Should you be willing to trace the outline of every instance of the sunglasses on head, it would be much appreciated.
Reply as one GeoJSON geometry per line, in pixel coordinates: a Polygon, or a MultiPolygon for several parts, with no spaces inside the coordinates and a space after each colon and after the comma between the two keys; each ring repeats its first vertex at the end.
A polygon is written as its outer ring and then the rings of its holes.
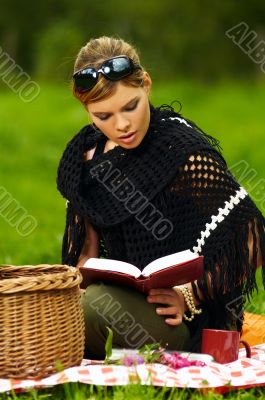
{"type": "Polygon", "coordinates": [[[99,73],[102,73],[106,79],[113,81],[117,81],[133,73],[134,69],[141,69],[140,65],[134,63],[132,59],[124,55],[113,57],[104,61],[98,70],[92,67],[86,67],[78,71],[73,74],[73,79],[76,91],[82,93],[88,91],[94,87],[98,80],[99,73]]]}

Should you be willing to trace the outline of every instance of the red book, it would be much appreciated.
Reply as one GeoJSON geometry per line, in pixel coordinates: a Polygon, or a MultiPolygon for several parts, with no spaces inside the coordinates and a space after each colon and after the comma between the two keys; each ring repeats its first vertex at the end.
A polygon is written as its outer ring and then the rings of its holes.
{"type": "Polygon", "coordinates": [[[83,279],[80,287],[84,289],[91,283],[99,281],[108,281],[114,284],[119,285],[129,286],[141,292],[146,293],[152,288],[170,288],[174,286],[184,284],[195,280],[201,278],[203,271],[203,257],[196,254],[189,250],[180,252],[161,257],[150,262],[142,271],[132,264],[118,260],[99,258],[89,258],[80,269],[83,279]]]}

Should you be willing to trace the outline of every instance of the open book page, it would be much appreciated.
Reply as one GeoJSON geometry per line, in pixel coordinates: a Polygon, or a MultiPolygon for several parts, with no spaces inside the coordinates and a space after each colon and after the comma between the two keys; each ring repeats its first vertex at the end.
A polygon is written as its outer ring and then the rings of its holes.
{"type": "Polygon", "coordinates": [[[198,255],[194,253],[190,250],[187,250],[179,252],[176,253],[161,257],[155,260],[150,263],[143,269],[142,274],[142,275],[146,277],[157,271],[162,270],[168,267],[172,266],[176,264],[180,264],[198,258],[198,255]]]}
{"type": "Polygon", "coordinates": [[[125,273],[126,274],[131,275],[137,278],[141,275],[141,271],[135,266],[132,264],[125,262],[117,260],[110,259],[96,258],[89,258],[84,264],[82,268],[87,268],[96,269],[104,271],[109,271],[125,273]]]}

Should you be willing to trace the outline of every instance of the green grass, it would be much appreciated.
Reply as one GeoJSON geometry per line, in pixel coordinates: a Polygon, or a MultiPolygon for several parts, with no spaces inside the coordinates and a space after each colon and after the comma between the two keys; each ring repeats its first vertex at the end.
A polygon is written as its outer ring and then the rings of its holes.
{"type": "MultiPolygon", "coordinates": [[[[4,187],[18,203],[24,207],[27,213],[36,219],[38,227],[29,235],[23,237],[0,215],[0,247],[1,263],[15,264],[60,263],[61,243],[65,220],[65,201],[56,188],[56,173],[59,160],[66,144],[79,129],[88,123],[88,117],[83,107],[73,98],[69,88],[51,86],[41,82],[41,94],[31,103],[23,103],[19,97],[7,88],[0,92],[0,151],[1,156],[0,187],[4,187]]],[[[219,139],[223,149],[223,153],[229,167],[243,159],[257,174],[251,183],[246,180],[241,182],[260,209],[265,215],[265,190],[262,195],[258,193],[257,186],[262,193],[262,184],[264,177],[264,136],[265,116],[263,108],[265,101],[265,84],[224,82],[215,86],[207,86],[192,82],[172,82],[161,84],[154,82],[151,95],[151,101],[156,106],[165,103],[169,104],[174,100],[179,100],[182,104],[181,114],[197,123],[203,130],[219,139]]],[[[140,388],[116,388],[113,393],[114,398],[132,397],[137,398],[160,398],[161,392],[152,388],[142,387],[140,388]]],[[[255,294],[250,310],[261,313],[265,312],[265,296],[261,284],[261,274],[258,270],[259,294],[255,294]]],[[[80,390],[74,392],[81,396],[71,398],[95,398],[95,393],[90,393],[88,388],[80,385],[80,390]],[[86,392],[86,397],[82,397],[82,392],[86,392]]],[[[64,392],[61,386],[55,388],[57,399],[64,392]]],[[[109,391],[104,389],[99,398],[109,398],[109,391]]],[[[181,398],[200,398],[186,396],[186,390],[181,398]]],[[[173,105],[178,112],[178,103],[173,105]]],[[[189,396],[199,396],[196,392],[189,396]]]]}
{"type": "Polygon", "coordinates": [[[107,387],[88,385],[77,383],[68,383],[50,388],[39,390],[30,389],[28,392],[17,394],[13,392],[0,395],[1,400],[17,399],[22,400],[34,399],[35,400],[53,399],[60,400],[105,400],[146,400],[160,400],[164,399],[171,400],[175,399],[184,400],[199,400],[203,399],[214,400],[228,399],[239,400],[249,400],[262,399],[265,397],[263,388],[257,388],[246,390],[234,390],[222,395],[217,393],[212,390],[206,391],[202,391],[195,389],[186,389],[146,386],[148,385],[132,384],[124,386],[107,387]]]}

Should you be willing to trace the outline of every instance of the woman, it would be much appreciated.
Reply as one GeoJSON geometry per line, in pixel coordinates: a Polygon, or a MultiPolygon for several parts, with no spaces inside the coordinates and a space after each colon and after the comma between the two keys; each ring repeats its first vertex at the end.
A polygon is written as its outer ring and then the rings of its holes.
{"type": "Polygon", "coordinates": [[[86,356],[93,358],[105,358],[104,346],[107,335],[107,326],[113,327],[113,347],[139,347],[146,343],[159,342],[171,349],[179,350],[200,351],[202,328],[233,329],[242,330],[244,300],[257,287],[255,277],[256,268],[261,265],[265,266],[265,249],[264,218],[246,192],[236,181],[229,171],[220,150],[217,140],[206,134],[192,122],[184,118],[170,106],[154,107],[149,100],[152,81],[150,76],[141,65],[135,48],[123,40],[105,36],[89,41],[80,51],[75,62],[73,80],[73,94],[83,104],[92,122],[81,129],[67,145],[59,165],[57,181],[58,189],[67,200],[67,215],[62,252],[62,262],[79,267],[90,257],[104,257],[128,262],[142,268],[154,259],[183,250],[189,249],[204,256],[204,270],[203,277],[186,285],[151,290],[147,296],[128,288],[100,282],[88,286],[82,297],[86,329],[86,356]]]}

